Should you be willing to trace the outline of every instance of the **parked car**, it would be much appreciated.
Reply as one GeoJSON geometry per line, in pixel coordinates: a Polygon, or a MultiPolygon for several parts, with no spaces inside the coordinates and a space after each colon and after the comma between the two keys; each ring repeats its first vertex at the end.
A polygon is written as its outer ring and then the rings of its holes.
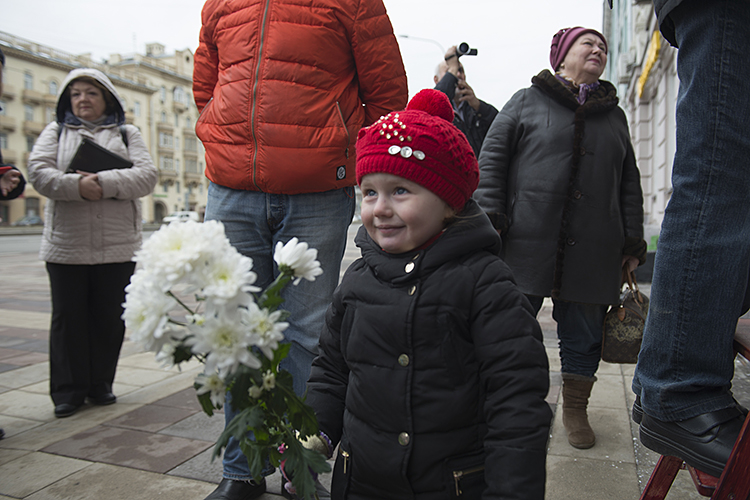
{"type": "Polygon", "coordinates": [[[13,223],[12,222],[12,226],[26,226],[43,225],[43,219],[39,216],[35,214],[30,214],[19,220],[13,223]]]}
{"type": "Polygon", "coordinates": [[[185,222],[190,220],[198,222],[199,218],[198,213],[194,211],[178,211],[172,213],[166,217],[162,218],[162,223],[167,224],[174,222],[185,222]]]}

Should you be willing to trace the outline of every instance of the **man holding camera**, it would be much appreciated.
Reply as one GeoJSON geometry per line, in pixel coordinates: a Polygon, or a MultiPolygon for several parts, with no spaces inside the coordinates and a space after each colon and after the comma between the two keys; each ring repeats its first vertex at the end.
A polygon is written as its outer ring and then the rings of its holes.
{"type": "Polygon", "coordinates": [[[467,84],[464,68],[458,59],[462,55],[476,55],[476,49],[468,49],[468,44],[461,44],[461,48],[465,50],[461,54],[456,46],[450,47],[445,55],[445,59],[437,66],[434,78],[435,88],[446,94],[452,102],[455,114],[453,123],[467,138],[476,156],[478,157],[484,139],[498,111],[495,107],[477,98],[472,88],[467,84]]]}

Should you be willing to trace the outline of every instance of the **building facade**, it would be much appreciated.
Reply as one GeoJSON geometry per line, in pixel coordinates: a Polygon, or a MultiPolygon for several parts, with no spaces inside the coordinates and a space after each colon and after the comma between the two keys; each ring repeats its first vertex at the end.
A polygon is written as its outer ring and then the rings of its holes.
{"type": "MultiPolygon", "coordinates": [[[[138,127],[159,171],[159,182],[152,194],[142,199],[144,221],[157,223],[169,213],[180,210],[192,210],[204,214],[207,195],[207,181],[204,176],[204,151],[195,133],[195,125],[198,115],[192,96],[193,53],[187,49],[166,55],[163,45],[156,43],[148,44],[146,54],[112,54],[106,62],[93,62],[89,54],[75,55],[0,32],[0,45],[7,59],[3,73],[3,92],[0,98],[0,145],[4,162],[16,165],[28,179],[27,165],[29,154],[37,138],[46,125],[56,119],[55,108],[61,84],[68,72],[75,68],[88,67],[99,69],[110,78],[125,103],[127,122],[138,127]]],[[[0,202],[0,216],[4,225],[30,214],[42,214],[46,199],[27,184],[24,195],[16,200],[0,202]]]]}
{"type": "Polygon", "coordinates": [[[604,34],[609,40],[608,66],[603,77],[617,85],[620,104],[628,116],[631,135],[637,161],[641,174],[641,181],[644,195],[645,235],[651,251],[655,250],[661,224],[672,190],[671,180],[672,164],[675,151],[675,109],[679,84],[676,68],[676,50],[667,43],[660,34],[651,1],[637,0],[614,0],[612,10],[604,0],[604,34]]]}

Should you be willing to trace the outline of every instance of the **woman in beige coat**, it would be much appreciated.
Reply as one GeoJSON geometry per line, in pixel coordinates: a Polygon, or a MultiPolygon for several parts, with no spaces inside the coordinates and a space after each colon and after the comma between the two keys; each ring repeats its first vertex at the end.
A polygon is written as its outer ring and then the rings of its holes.
{"type": "Polygon", "coordinates": [[[28,168],[30,181],[38,192],[48,198],[40,258],[45,261],[50,280],[52,304],[52,318],[50,330],[50,390],[57,418],[73,415],[83,405],[86,398],[95,405],[108,405],[116,401],[112,386],[125,328],[121,317],[125,289],[136,266],[131,260],[141,243],[141,208],[139,198],[149,194],[157,182],[158,174],[138,129],[131,125],[124,125],[124,107],[111,81],[100,71],[86,68],[71,71],[63,83],[57,106],[57,120],[46,127],[38,139],[30,155],[28,168]],[[96,173],[81,170],[68,172],[71,161],[85,137],[134,164],[129,168],[102,170],[96,173]]]}

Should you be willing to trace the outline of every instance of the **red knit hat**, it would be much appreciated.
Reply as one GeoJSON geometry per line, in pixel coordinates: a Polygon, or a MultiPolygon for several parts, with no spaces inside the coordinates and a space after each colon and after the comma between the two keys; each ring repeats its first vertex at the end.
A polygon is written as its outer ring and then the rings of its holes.
{"type": "Polygon", "coordinates": [[[550,56],[550,63],[554,71],[557,71],[574,42],[578,38],[584,34],[589,33],[596,35],[604,42],[605,52],[607,51],[607,42],[605,37],[599,32],[593,29],[589,29],[581,27],[574,27],[572,28],[565,28],[560,30],[554,35],[551,43],[550,56]]]}
{"type": "Polygon", "coordinates": [[[359,184],[363,176],[373,173],[386,173],[402,177],[429,189],[455,210],[460,211],[477,187],[479,178],[477,160],[464,134],[453,125],[453,109],[447,96],[442,92],[432,89],[424,89],[414,96],[404,111],[393,112],[380,118],[376,123],[360,130],[356,146],[357,150],[356,177],[359,184]]]}

